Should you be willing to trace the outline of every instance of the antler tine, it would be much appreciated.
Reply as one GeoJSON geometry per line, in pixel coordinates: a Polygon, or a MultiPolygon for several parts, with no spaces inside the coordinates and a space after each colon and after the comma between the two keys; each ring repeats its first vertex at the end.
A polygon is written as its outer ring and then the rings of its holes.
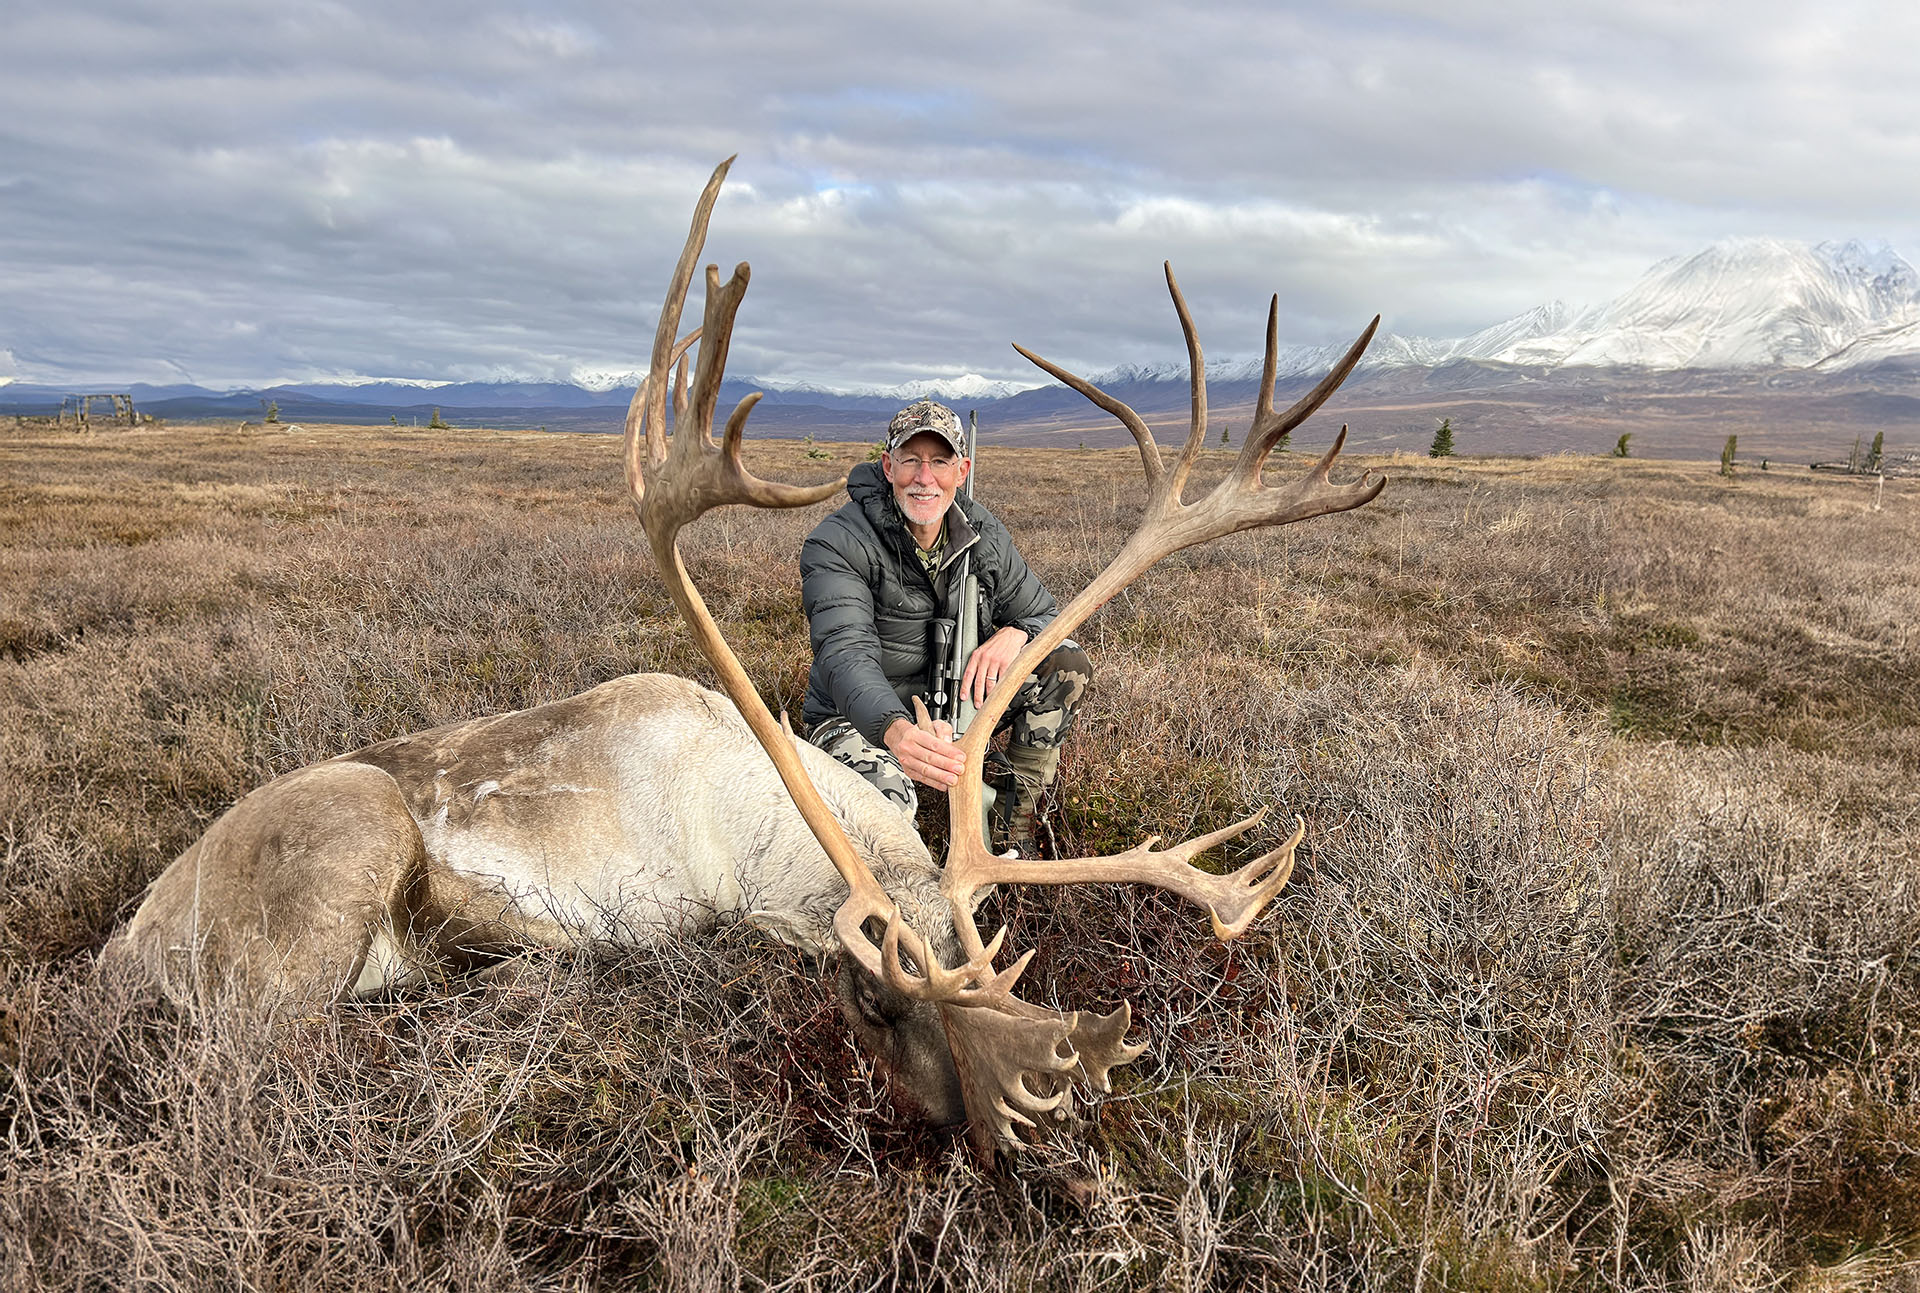
{"type": "Polygon", "coordinates": [[[1241,935],[1291,879],[1296,849],[1304,837],[1304,820],[1296,817],[1294,831],[1286,841],[1228,874],[1213,874],[1192,865],[1192,860],[1215,846],[1239,837],[1263,820],[1268,811],[1263,808],[1234,824],[1164,849],[1154,849],[1159,837],[1152,835],[1136,847],[1121,854],[1043,862],[989,856],[968,869],[964,885],[956,886],[953,898],[970,904],[977,889],[994,884],[1144,883],[1161,888],[1208,909],[1214,936],[1225,942],[1241,935]]]}
{"type": "Polygon", "coordinates": [[[1146,1044],[1127,1045],[1123,1040],[1130,1027],[1131,1011],[1129,1003],[1123,1002],[1105,1017],[1081,1011],[1071,1039],[1080,1063],[1074,1075],[1092,1088],[1104,1092],[1111,1090],[1109,1073],[1112,1068],[1130,1062],[1146,1050],[1146,1044]]]}
{"type": "Polygon", "coordinates": [[[1121,422],[1131,433],[1138,447],[1150,492],[1158,487],[1163,471],[1154,437],[1144,421],[1131,407],[1080,377],[1025,348],[1018,343],[1013,343],[1013,348],[1030,362],[1057,379],[1121,422]]]}
{"type": "MultiPolygon", "coordinates": [[[[625,422],[625,475],[631,494],[636,500],[644,497],[645,487],[642,457],[644,452],[650,448],[654,433],[648,419],[650,392],[653,386],[652,374],[642,377],[630,402],[625,422]]],[[[673,345],[667,361],[669,367],[680,362],[685,353],[701,337],[701,329],[696,329],[673,345]]],[[[665,442],[663,434],[661,441],[660,458],[665,456],[665,442]]]]}
{"type": "Polygon", "coordinates": [[[994,973],[991,964],[1003,944],[1006,930],[999,931],[978,956],[950,970],[926,954],[925,946],[915,935],[913,953],[924,969],[918,976],[907,970],[900,960],[900,942],[908,928],[896,913],[888,922],[881,946],[883,979],[905,995],[945,1005],[1006,1009],[1013,1000],[1012,990],[1034,955],[1030,949],[1005,970],[994,973]]]}
{"type": "Polygon", "coordinates": [[[689,424],[688,403],[687,358],[683,355],[673,370],[672,394],[674,413],[674,426],[676,430],[681,426],[689,424]]]}
{"type": "Polygon", "coordinates": [[[1266,357],[1254,421],[1234,468],[1235,475],[1251,474],[1257,480],[1259,466],[1280,438],[1295,429],[1322,406],[1353,370],[1369,345],[1381,321],[1377,314],[1330,372],[1311,390],[1292,405],[1284,414],[1276,413],[1273,406],[1274,387],[1277,373],[1277,293],[1270,302],[1266,357]]]}
{"type": "Polygon", "coordinates": [[[690,403],[691,416],[696,427],[711,428],[731,341],[733,325],[750,279],[750,266],[745,262],[739,262],[724,287],[719,282],[717,265],[706,266],[703,335],[712,339],[700,347],[690,403]]]}
{"type": "Polygon", "coordinates": [[[1189,434],[1171,474],[1163,485],[1155,484],[1155,490],[1163,488],[1176,503],[1181,496],[1191,468],[1204,444],[1207,431],[1208,404],[1202,348],[1188,308],[1169,261],[1163,264],[1167,286],[1181,326],[1189,357],[1191,418],[1189,434]]]}
{"type": "Polygon", "coordinates": [[[687,239],[671,279],[657,326],[650,364],[644,420],[647,430],[648,460],[656,464],[664,460],[667,451],[666,398],[665,378],[679,358],[684,356],[684,349],[676,350],[674,343],[695,266],[704,243],[714,205],[735,156],[730,156],[716,167],[696,204],[687,239]]]}
{"type": "Polygon", "coordinates": [[[744,471],[741,461],[744,430],[749,414],[762,398],[762,393],[755,391],[747,394],[738,402],[725,427],[722,442],[722,451],[727,460],[744,471]]]}
{"type": "Polygon", "coordinates": [[[1099,1050],[1094,1066],[1104,1078],[1106,1068],[1139,1053],[1119,1045],[1101,1045],[1108,1040],[1098,1028],[1086,1034],[1077,1012],[1060,1014],[1014,1001],[1021,1011],[942,1006],[941,1016],[969,1115],[969,1142],[982,1161],[990,1161],[995,1144],[1019,1145],[1014,1125],[1034,1127],[1036,1118],[1049,1113],[1063,1118],[1071,1108],[1072,1088],[1069,1079],[1086,1069],[1075,1043],[1085,1034],[1099,1050]],[[1031,1074],[1053,1089],[1040,1093],[1027,1084],[1031,1074]]]}
{"type": "MultiPolygon", "coordinates": [[[[1278,296],[1277,292],[1271,295],[1266,328],[1265,347],[1261,382],[1256,406],[1257,410],[1271,407],[1273,393],[1277,377],[1278,330],[1277,326],[1278,296]]],[[[1251,434],[1243,441],[1243,452],[1246,443],[1254,438],[1251,434]]]]}

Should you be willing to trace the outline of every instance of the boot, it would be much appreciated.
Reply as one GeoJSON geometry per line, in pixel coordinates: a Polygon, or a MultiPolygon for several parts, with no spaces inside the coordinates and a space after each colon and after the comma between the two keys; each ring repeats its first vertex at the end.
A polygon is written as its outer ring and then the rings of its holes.
{"type": "Polygon", "coordinates": [[[1012,771],[1011,785],[1001,799],[999,851],[1016,850],[1022,859],[1039,858],[1037,813],[1043,796],[1054,780],[1060,757],[1059,749],[1010,744],[1007,749],[1007,759],[1012,771]]]}
{"type": "Polygon", "coordinates": [[[1005,756],[997,749],[989,748],[984,759],[982,777],[983,782],[981,803],[982,815],[980,826],[982,841],[991,852],[995,850],[995,838],[1001,827],[1013,785],[1013,771],[1005,756]]]}

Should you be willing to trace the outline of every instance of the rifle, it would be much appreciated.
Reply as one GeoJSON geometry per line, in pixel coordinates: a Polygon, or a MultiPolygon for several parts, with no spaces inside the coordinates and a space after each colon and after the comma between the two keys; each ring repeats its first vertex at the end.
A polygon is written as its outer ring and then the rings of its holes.
{"type": "MultiPolygon", "coordinates": [[[[979,578],[971,571],[972,553],[970,549],[962,554],[950,585],[957,597],[955,638],[948,675],[955,697],[953,723],[956,739],[964,736],[977,709],[960,686],[967,663],[980,643],[979,578]]],[[[974,461],[977,442],[977,413],[969,409],[966,450],[969,461],[974,461]]],[[[973,496],[973,473],[971,469],[961,487],[961,495],[970,501],[973,496]]]]}
{"type": "MultiPolygon", "coordinates": [[[[980,643],[980,581],[971,569],[972,551],[963,552],[950,575],[949,615],[933,620],[930,659],[932,716],[952,723],[956,740],[963,736],[978,710],[961,686],[967,663],[980,643]]],[[[983,786],[981,838],[988,839],[988,820],[997,795],[991,784],[983,786]]],[[[975,461],[977,438],[977,411],[969,410],[965,455],[970,462],[975,461]]],[[[960,488],[960,496],[972,500],[974,474],[971,470],[960,488]]]]}
{"type": "MultiPolygon", "coordinates": [[[[964,735],[976,708],[962,690],[965,667],[980,642],[979,579],[971,570],[972,550],[962,553],[950,576],[948,614],[932,621],[929,666],[930,714],[935,718],[952,723],[956,739],[964,735]]],[[[965,450],[966,458],[973,461],[977,442],[977,413],[970,409],[965,450]]],[[[973,472],[960,487],[960,496],[970,500],[973,496],[973,472]]]]}

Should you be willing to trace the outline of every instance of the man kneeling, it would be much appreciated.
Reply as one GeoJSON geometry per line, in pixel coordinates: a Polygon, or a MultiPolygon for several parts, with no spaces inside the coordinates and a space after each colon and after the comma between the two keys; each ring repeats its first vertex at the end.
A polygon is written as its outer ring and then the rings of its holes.
{"type": "MultiPolygon", "coordinates": [[[[857,465],[848,478],[849,501],[814,528],[801,549],[802,592],[814,656],[803,711],[811,741],[860,773],[911,817],[917,807],[916,783],[943,790],[955,785],[964,765],[947,726],[931,734],[913,726],[911,697],[927,695],[933,620],[949,616],[960,594],[952,575],[957,558],[969,551],[981,598],[980,644],[966,662],[961,690],[978,706],[1029,640],[1057,616],[1058,605],[1023,560],[1004,525],[981,505],[958,494],[972,467],[955,413],[925,399],[902,409],[891,421],[880,462],[857,465]]],[[[1051,652],[1021,684],[1002,722],[1012,728],[1007,754],[1013,784],[1000,800],[995,846],[1037,857],[1035,810],[1058,770],[1059,750],[1092,674],[1086,653],[1070,639],[1051,652]]]]}

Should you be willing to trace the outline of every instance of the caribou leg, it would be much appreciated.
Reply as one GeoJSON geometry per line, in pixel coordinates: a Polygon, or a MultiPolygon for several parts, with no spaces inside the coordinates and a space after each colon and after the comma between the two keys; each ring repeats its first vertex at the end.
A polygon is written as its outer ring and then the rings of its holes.
{"type": "Polygon", "coordinates": [[[409,896],[426,870],[426,847],[396,783],[386,772],[359,763],[313,765],[285,775],[246,795],[162,873],[133,921],[108,949],[108,959],[138,962],[181,1004],[233,987],[252,1000],[336,998],[379,991],[409,973],[409,896]]]}

